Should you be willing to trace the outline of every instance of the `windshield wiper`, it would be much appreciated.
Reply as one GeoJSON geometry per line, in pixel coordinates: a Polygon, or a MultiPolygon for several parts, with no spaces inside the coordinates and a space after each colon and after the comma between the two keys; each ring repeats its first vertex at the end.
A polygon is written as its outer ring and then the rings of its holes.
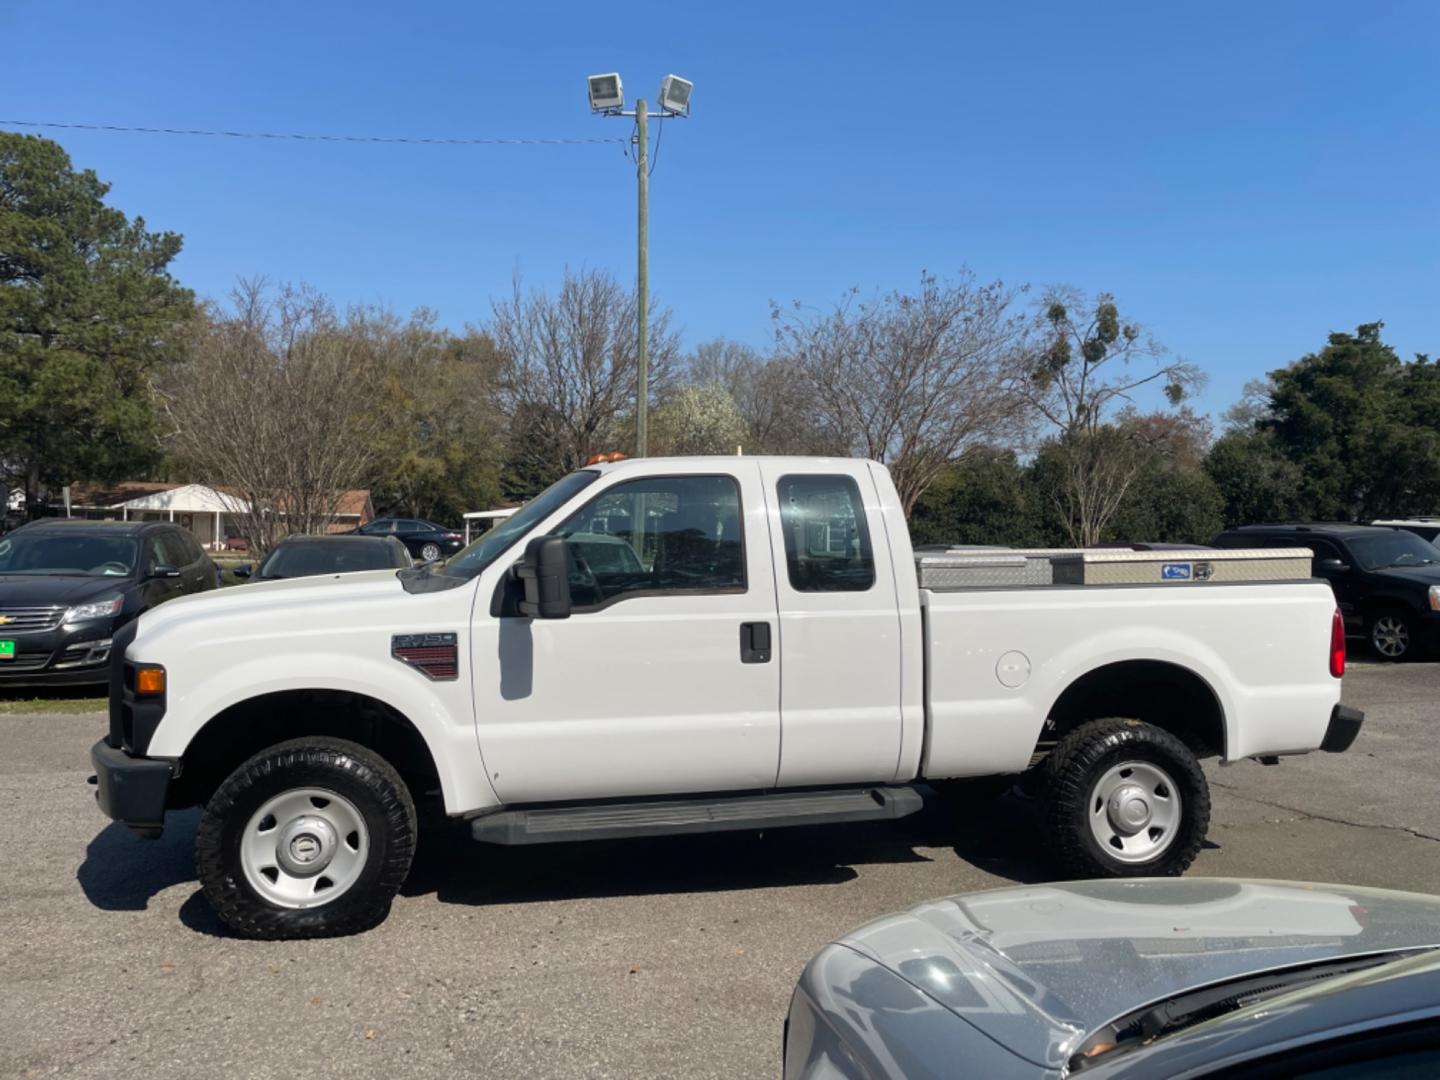
{"type": "Polygon", "coordinates": [[[1307,984],[1383,965],[1428,951],[1423,948],[1355,957],[1268,972],[1186,992],[1123,1016],[1094,1033],[1084,1041],[1070,1060],[1071,1071],[1111,1058],[1114,1054],[1136,1049],[1157,1039],[1294,990],[1307,984]]]}

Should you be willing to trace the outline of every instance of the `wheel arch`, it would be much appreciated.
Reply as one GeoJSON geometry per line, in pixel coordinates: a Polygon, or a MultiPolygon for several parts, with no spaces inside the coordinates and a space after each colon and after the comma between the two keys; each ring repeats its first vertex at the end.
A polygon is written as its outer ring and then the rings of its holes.
{"type": "Polygon", "coordinates": [[[1046,720],[1031,760],[1038,760],[1066,734],[1087,721],[1109,717],[1137,719],[1171,733],[1185,743],[1197,757],[1226,756],[1227,745],[1226,714],[1221,698],[1210,681],[1193,669],[1172,661],[1151,659],[1122,659],[1099,665],[1076,677],[1057,697],[1046,713],[1046,720]]]}
{"type": "Polygon", "coordinates": [[[345,739],[374,751],[395,768],[406,782],[416,806],[445,802],[444,780],[435,754],[421,730],[403,712],[377,697],[347,689],[310,688],[266,691],[226,706],[201,725],[185,746],[172,799],[174,806],[203,805],[224,779],[248,758],[270,746],[301,737],[332,737],[345,739]]]}

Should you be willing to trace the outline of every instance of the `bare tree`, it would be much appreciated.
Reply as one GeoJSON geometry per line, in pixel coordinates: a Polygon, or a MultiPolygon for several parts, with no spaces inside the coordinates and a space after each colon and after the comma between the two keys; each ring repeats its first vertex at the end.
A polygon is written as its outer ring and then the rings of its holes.
{"type": "Polygon", "coordinates": [[[748,345],[721,339],[698,345],[687,359],[685,378],[693,386],[719,385],[730,395],[746,428],[740,445],[749,453],[798,454],[838,454],[846,451],[817,420],[813,395],[804,373],[792,359],[764,355],[748,345]]]}
{"type": "Polygon", "coordinates": [[[817,419],[839,448],[888,464],[907,514],[934,479],[970,445],[1016,436],[1024,427],[1025,400],[1016,387],[1027,368],[1027,319],[1014,308],[1019,291],[998,283],[979,285],[968,271],[951,282],[923,273],[915,293],[892,292],[872,301],[857,301],[855,293],[828,313],[807,317],[797,305],[792,313],[776,310],[778,355],[805,375],[817,419]]]}
{"type": "Polygon", "coordinates": [[[229,505],[253,544],[265,552],[288,533],[322,533],[336,519],[344,493],[362,483],[371,469],[384,416],[375,405],[391,329],[385,319],[357,312],[342,320],[325,298],[309,288],[285,286],[273,290],[262,280],[246,280],[236,286],[230,311],[210,310],[197,328],[187,358],[164,388],[163,400],[172,425],[173,450],[194,477],[212,486],[229,505]]]}
{"type": "Polygon", "coordinates": [[[1111,294],[1099,293],[1092,302],[1072,287],[1055,287],[1042,298],[1038,333],[1041,343],[1024,386],[1028,404],[1055,429],[1062,481],[1052,489],[1051,498],[1072,542],[1083,547],[1099,543],[1140,468],[1141,456],[1134,452],[1135,426],[1110,424],[1117,411],[1134,405],[1136,394],[1149,386],[1158,386],[1173,406],[1204,382],[1196,365],[1169,357],[1168,351],[1145,335],[1140,325],[1123,321],[1111,294]]]}
{"type": "MultiPolygon", "coordinates": [[[[520,472],[547,477],[579,467],[593,454],[617,449],[626,419],[635,409],[637,360],[637,297],[604,271],[566,272],[557,293],[525,292],[517,278],[510,298],[494,303],[487,331],[507,362],[502,398],[510,416],[522,419],[525,435],[514,451],[526,459],[515,463],[520,472]]],[[[669,312],[653,308],[649,331],[649,360],[652,391],[663,389],[678,351],[676,336],[669,329],[669,312]]]]}

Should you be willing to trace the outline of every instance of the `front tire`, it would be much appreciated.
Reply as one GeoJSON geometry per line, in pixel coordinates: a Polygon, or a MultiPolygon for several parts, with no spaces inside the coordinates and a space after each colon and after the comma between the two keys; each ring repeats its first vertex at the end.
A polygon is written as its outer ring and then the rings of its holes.
{"type": "Polygon", "coordinates": [[[238,767],[213,794],[202,817],[196,841],[197,874],[206,897],[220,919],[241,936],[270,940],[340,936],[366,931],[383,921],[410,868],[416,841],[416,814],[406,783],[388,763],[364,747],[342,739],[314,737],[289,741],[263,750],[238,767]]]}
{"type": "Polygon", "coordinates": [[[1407,617],[1397,612],[1382,612],[1368,618],[1366,626],[1367,639],[1373,652],[1383,660],[1398,661],[1408,658],[1413,653],[1413,636],[1407,617]]]}
{"type": "Polygon", "coordinates": [[[1045,818],[1049,840],[1057,860],[1069,875],[1081,877],[1175,876],[1184,872],[1197,856],[1208,827],[1211,808],[1207,781],[1194,754],[1178,738],[1156,727],[1132,719],[1100,719],[1083,724],[1061,739],[1045,762],[1045,818]]]}

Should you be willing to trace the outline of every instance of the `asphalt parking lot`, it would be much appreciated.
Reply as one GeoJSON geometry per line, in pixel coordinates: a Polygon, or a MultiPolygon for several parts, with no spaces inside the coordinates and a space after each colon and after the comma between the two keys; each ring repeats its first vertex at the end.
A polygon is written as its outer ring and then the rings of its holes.
{"type": "MultiPolygon", "coordinates": [[[[778,1074],[781,1025],[793,983],[808,958],[828,940],[867,919],[935,896],[1047,878],[1020,803],[1006,799],[977,819],[956,824],[939,809],[903,824],[524,849],[482,848],[443,833],[424,840],[412,877],[386,925],[364,936],[319,942],[254,943],[225,936],[198,893],[191,864],[196,814],[178,817],[160,841],[144,842],[99,816],[87,786],[88,750],[105,721],[92,715],[0,715],[5,753],[0,770],[0,1077],[429,1077],[772,1077],[778,1074]]],[[[1367,725],[1350,753],[1209,769],[1214,789],[1212,840],[1191,873],[1308,879],[1440,892],[1440,753],[1434,737],[1440,664],[1352,665],[1345,700],[1368,711],[1367,725]]]]}

